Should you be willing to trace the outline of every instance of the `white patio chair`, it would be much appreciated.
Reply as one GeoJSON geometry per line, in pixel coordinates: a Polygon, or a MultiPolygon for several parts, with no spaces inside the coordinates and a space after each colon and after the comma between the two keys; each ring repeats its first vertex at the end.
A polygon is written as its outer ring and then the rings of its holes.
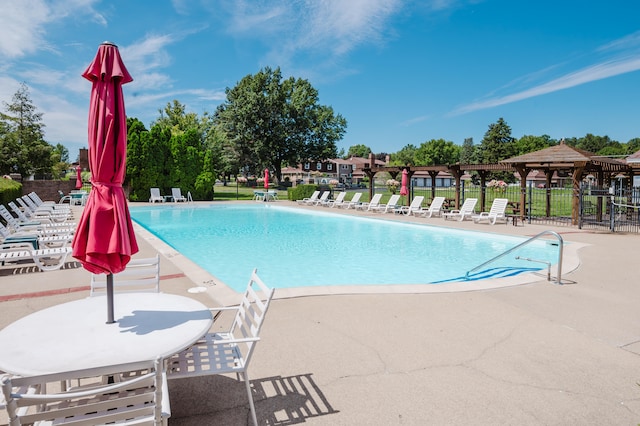
{"type": "Polygon", "coordinates": [[[428,218],[442,215],[442,207],[444,203],[446,197],[438,196],[433,199],[431,205],[426,209],[421,209],[415,210],[411,213],[416,216],[420,215],[420,216],[428,218]]]}
{"type": "Polygon", "coordinates": [[[165,198],[160,194],[160,189],[158,188],[150,188],[150,197],[149,201],[150,203],[161,202],[165,202],[165,198]]]}
{"type": "Polygon", "coordinates": [[[60,269],[64,264],[68,256],[72,251],[72,247],[68,246],[58,247],[52,248],[36,249],[23,245],[12,246],[0,248],[0,266],[8,262],[11,263],[27,260],[32,260],[41,271],[48,271],[60,269]]]}
{"type": "Polygon", "coordinates": [[[478,215],[474,215],[470,218],[476,223],[483,222],[485,221],[493,225],[498,221],[507,222],[507,217],[505,213],[508,202],[508,199],[504,198],[495,198],[493,201],[489,212],[482,212],[478,215]]]}
{"type": "Polygon", "coordinates": [[[240,305],[236,307],[222,308],[218,310],[236,310],[235,319],[229,331],[209,333],[191,347],[167,359],[167,375],[168,379],[184,378],[188,377],[234,373],[245,382],[253,423],[257,426],[257,418],[248,373],[248,369],[255,346],[260,339],[259,334],[267,311],[274,294],[274,289],[267,287],[257,275],[257,270],[254,269],[240,305]]]}
{"type": "Polygon", "coordinates": [[[356,192],[353,196],[351,200],[340,205],[340,207],[342,207],[346,209],[354,208],[355,209],[361,203],[360,200],[362,193],[360,192],[356,192]]]}
{"type": "MultiPolygon", "coordinates": [[[[132,258],[126,266],[125,270],[113,275],[113,280],[114,292],[160,292],[159,282],[160,276],[159,253],[155,257],[149,258],[132,258]]],[[[106,290],[106,274],[91,274],[91,283],[90,296],[105,294],[106,290]]]]}
{"type": "Polygon", "coordinates": [[[474,212],[475,206],[477,202],[477,198],[467,198],[464,202],[460,209],[454,210],[443,214],[443,218],[446,220],[451,219],[455,220],[462,221],[472,216],[474,212]]]}
{"type": "Polygon", "coordinates": [[[407,215],[411,215],[413,212],[421,210],[421,206],[423,201],[424,201],[424,196],[416,196],[412,201],[409,206],[402,206],[399,208],[394,210],[394,213],[404,214],[407,215]]]}
{"type": "Polygon", "coordinates": [[[307,197],[297,201],[298,204],[307,204],[311,202],[315,202],[320,195],[320,191],[319,190],[315,190],[310,197],[307,197]]]}
{"type": "Polygon", "coordinates": [[[162,360],[158,359],[154,361],[144,361],[97,368],[23,377],[2,376],[2,390],[6,404],[5,408],[11,425],[41,425],[62,424],[85,425],[120,424],[133,425],[150,424],[157,425],[166,424],[171,413],[166,383],[162,370],[162,360]],[[82,380],[83,386],[63,391],[63,384],[73,380],[82,380]],[[104,384],[104,377],[117,377],[122,379],[116,383],[104,384]],[[129,372],[138,372],[128,378],[129,372]]]}
{"type": "Polygon", "coordinates": [[[315,200],[307,202],[307,204],[317,206],[328,201],[328,198],[330,194],[330,191],[324,191],[320,196],[320,197],[315,200]]]}
{"type": "Polygon", "coordinates": [[[347,193],[346,191],[341,191],[334,200],[328,200],[324,203],[321,206],[334,208],[335,206],[339,206],[343,204],[345,202],[344,200],[347,193]]]}
{"type": "Polygon", "coordinates": [[[181,188],[172,188],[172,196],[173,202],[186,202],[187,200],[181,193],[181,188]]]}
{"type": "Polygon", "coordinates": [[[400,207],[398,203],[400,199],[400,195],[396,194],[394,194],[390,197],[389,201],[385,204],[380,204],[372,209],[374,210],[374,211],[382,213],[388,213],[393,212],[396,208],[400,207]]]}
{"type": "Polygon", "coordinates": [[[374,194],[370,201],[361,203],[356,206],[356,209],[358,209],[366,211],[371,211],[375,209],[380,203],[380,202],[382,195],[381,193],[377,194],[374,194]]]}

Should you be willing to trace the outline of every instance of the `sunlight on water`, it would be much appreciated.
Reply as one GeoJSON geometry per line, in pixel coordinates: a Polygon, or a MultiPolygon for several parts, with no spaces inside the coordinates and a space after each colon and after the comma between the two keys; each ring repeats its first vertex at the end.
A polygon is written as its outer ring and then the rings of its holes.
{"type": "MultiPolygon", "coordinates": [[[[313,211],[270,205],[225,205],[203,206],[159,206],[131,207],[131,215],[135,221],[178,251],[237,291],[244,290],[251,270],[257,267],[262,278],[277,288],[329,285],[364,285],[423,284],[463,280],[467,271],[496,255],[521,243],[525,238],[489,234],[416,224],[333,214],[323,210],[313,211]]],[[[544,268],[539,264],[514,259],[518,256],[555,262],[558,255],[558,248],[543,241],[537,241],[489,266],[482,276],[504,276],[544,268]]]]}

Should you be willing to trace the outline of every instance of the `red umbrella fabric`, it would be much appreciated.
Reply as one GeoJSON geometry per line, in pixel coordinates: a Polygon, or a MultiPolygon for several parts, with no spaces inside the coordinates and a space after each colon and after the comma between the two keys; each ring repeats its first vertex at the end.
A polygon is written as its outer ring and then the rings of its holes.
{"type": "Polygon", "coordinates": [[[402,176],[401,184],[400,195],[404,196],[408,195],[408,173],[406,169],[403,169],[402,176]]]}
{"type": "Polygon", "coordinates": [[[76,169],[77,176],[76,180],[76,184],[75,188],[77,189],[81,189],[83,185],[81,173],[81,169],[82,170],[80,166],[77,166],[76,169]]]}
{"type": "Polygon", "coordinates": [[[88,123],[89,162],[92,187],[72,243],[74,257],[80,261],[85,269],[93,273],[102,273],[113,274],[124,270],[132,255],[139,251],[122,185],[126,169],[127,130],[122,85],[133,81],[120,56],[117,46],[106,41],[98,49],[97,55],[82,76],[92,82],[88,123]]]}
{"type": "Polygon", "coordinates": [[[264,171],[264,188],[268,190],[269,186],[269,171],[270,170],[266,169],[264,171]]]}

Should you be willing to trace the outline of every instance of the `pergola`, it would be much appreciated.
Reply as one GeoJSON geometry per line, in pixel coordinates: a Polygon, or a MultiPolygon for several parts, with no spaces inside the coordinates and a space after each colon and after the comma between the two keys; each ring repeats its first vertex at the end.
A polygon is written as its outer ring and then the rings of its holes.
{"type": "MultiPolygon", "coordinates": [[[[624,161],[598,156],[592,153],[569,146],[562,142],[558,145],[504,160],[496,164],[462,164],[427,166],[380,166],[363,168],[372,183],[376,172],[387,172],[395,179],[403,169],[407,170],[409,178],[417,171],[426,171],[432,179],[432,198],[435,197],[435,184],[437,174],[442,171],[451,173],[455,180],[455,205],[458,209],[460,205],[461,177],[466,171],[475,171],[479,174],[482,191],[481,190],[480,209],[485,212],[485,196],[486,178],[490,172],[499,171],[513,171],[519,174],[521,187],[520,206],[526,206],[526,193],[527,176],[531,171],[536,170],[544,172],[546,180],[547,195],[546,200],[546,214],[550,217],[551,181],[554,173],[571,175],[574,192],[572,210],[572,223],[577,225],[579,212],[579,197],[580,183],[586,175],[591,174],[595,177],[598,185],[602,186],[606,183],[610,183],[612,177],[620,173],[625,174],[632,180],[634,173],[634,169],[624,161]]],[[[525,217],[526,208],[520,208],[521,220],[525,217]]],[[[370,185],[369,196],[373,195],[373,189],[370,185]]],[[[369,164],[376,164],[372,160],[369,164]]]]}

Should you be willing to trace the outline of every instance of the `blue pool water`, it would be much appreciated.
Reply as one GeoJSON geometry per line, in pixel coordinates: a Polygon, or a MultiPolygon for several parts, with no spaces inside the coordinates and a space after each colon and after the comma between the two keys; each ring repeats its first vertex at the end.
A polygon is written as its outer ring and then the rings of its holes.
{"type": "MultiPolygon", "coordinates": [[[[335,214],[319,209],[314,211],[262,204],[226,204],[201,206],[132,206],[130,210],[133,219],[153,234],[238,292],[244,290],[251,270],[257,267],[262,278],[277,288],[329,285],[364,285],[425,284],[464,280],[466,272],[487,260],[523,242],[524,238],[498,235],[417,224],[335,214]]],[[[540,264],[514,259],[518,256],[557,263],[558,248],[540,240],[514,252],[473,277],[477,279],[507,276],[547,267],[540,264]]]]}

